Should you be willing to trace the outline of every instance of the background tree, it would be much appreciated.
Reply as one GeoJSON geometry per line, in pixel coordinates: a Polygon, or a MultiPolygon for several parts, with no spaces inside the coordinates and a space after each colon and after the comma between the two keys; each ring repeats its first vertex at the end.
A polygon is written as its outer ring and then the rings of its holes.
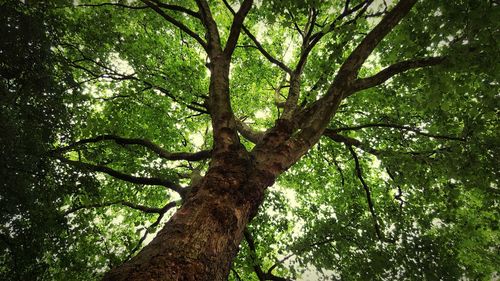
{"type": "MultiPolygon", "coordinates": [[[[66,256],[65,251],[72,243],[66,232],[67,226],[59,208],[65,205],[65,197],[95,192],[97,185],[92,176],[79,170],[59,165],[45,155],[58,141],[71,141],[72,132],[69,107],[83,100],[80,96],[71,96],[69,92],[65,92],[71,77],[70,71],[59,56],[51,51],[54,39],[60,36],[61,30],[57,30],[58,20],[51,17],[51,12],[43,12],[52,5],[40,3],[36,5],[24,4],[19,1],[0,1],[0,31],[2,38],[0,45],[0,195],[0,280],[31,280],[35,276],[47,276],[53,254],[62,259],[78,260],[73,257],[66,256]]],[[[64,265],[70,267],[69,262],[64,265]]]]}
{"type": "Polygon", "coordinates": [[[430,279],[490,279],[499,266],[498,197],[498,56],[499,10],[496,1],[293,1],[141,1],[107,1],[53,2],[49,5],[3,1],[3,27],[8,35],[2,46],[2,114],[7,134],[1,138],[6,188],[2,188],[2,263],[1,274],[23,280],[34,274],[40,279],[83,280],[96,279],[113,267],[104,279],[113,280],[205,280],[287,280],[293,278],[358,280],[385,279],[415,280],[430,279]]]}

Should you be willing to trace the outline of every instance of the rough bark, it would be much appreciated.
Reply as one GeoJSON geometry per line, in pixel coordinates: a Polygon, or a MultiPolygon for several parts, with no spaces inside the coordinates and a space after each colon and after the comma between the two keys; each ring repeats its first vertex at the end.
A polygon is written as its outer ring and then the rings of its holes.
{"type": "Polygon", "coordinates": [[[166,224],[154,240],[143,249],[138,255],[119,267],[112,270],[105,276],[104,280],[211,280],[227,280],[231,263],[238,251],[245,227],[255,215],[262,201],[265,189],[273,184],[276,176],[288,168],[291,161],[289,149],[283,142],[290,137],[292,131],[289,122],[280,120],[252,152],[247,152],[242,145],[231,145],[227,150],[213,154],[213,160],[206,175],[198,185],[193,187],[182,206],[166,224]]]}
{"type": "Polygon", "coordinates": [[[255,169],[250,157],[241,158],[238,151],[231,155],[227,154],[225,160],[221,160],[218,166],[212,166],[200,184],[194,187],[183,205],[168,222],[158,234],[156,238],[149,244],[135,257],[121,266],[112,270],[105,276],[104,280],[227,280],[231,263],[237,253],[239,245],[243,237],[243,231],[248,222],[255,214],[262,201],[265,187],[273,183],[273,179],[255,169]]]}

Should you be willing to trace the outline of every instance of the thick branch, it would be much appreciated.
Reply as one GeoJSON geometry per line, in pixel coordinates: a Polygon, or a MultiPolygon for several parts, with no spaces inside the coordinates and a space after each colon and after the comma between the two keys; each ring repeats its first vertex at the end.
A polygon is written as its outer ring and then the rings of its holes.
{"type": "Polygon", "coordinates": [[[314,41],[310,43],[311,36],[316,23],[317,15],[317,11],[314,9],[312,9],[309,14],[307,23],[304,29],[303,36],[303,40],[301,48],[301,54],[298,62],[295,68],[294,72],[298,74],[302,73],[304,67],[306,63],[308,55],[312,49],[318,41],[314,41]]]}
{"type": "Polygon", "coordinates": [[[216,23],[212,15],[208,2],[205,0],[196,0],[196,4],[197,4],[200,11],[202,22],[205,27],[207,34],[208,41],[207,50],[210,56],[213,57],[220,53],[222,51],[221,49],[220,38],[218,28],[216,23]]]}
{"type": "Polygon", "coordinates": [[[396,63],[386,68],[374,75],[370,77],[362,78],[355,80],[352,86],[353,88],[353,92],[355,92],[369,88],[379,85],[383,83],[392,77],[396,75],[409,70],[412,69],[430,66],[437,65],[444,61],[444,57],[431,57],[427,58],[424,58],[404,61],[396,63]]]}
{"type": "Polygon", "coordinates": [[[102,135],[96,137],[87,139],[83,139],[67,146],[56,149],[54,152],[62,152],[71,150],[81,145],[90,143],[94,143],[102,141],[113,141],[121,145],[140,145],[145,147],[151,150],[157,154],[162,158],[169,160],[178,160],[197,161],[204,160],[210,158],[211,152],[210,150],[205,150],[194,153],[182,152],[169,152],[165,150],[156,144],[147,139],[131,138],[124,138],[119,136],[113,135],[102,135]]]}
{"type": "MultiPolygon", "coordinates": [[[[329,121],[335,114],[344,97],[350,95],[353,90],[351,87],[353,82],[356,77],[359,70],[366,59],[378,44],[401,20],[411,9],[417,0],[401,0],[394,8],[383,17],[379,24],[371,31],[367,35],[344,62],[334,80],[327,91],[326,95],[316,101],[306,108],[297,116],[299,125],[302,129],[298,136],[298,142],[306,143],[306,146],[312,146],[320,137],[327,125],[329,121]]],[[[303,154],[305,149],[301,148],[303,154]]]]}
{"type": "Polygon", "coordinates": [[[254,130],[248,125],[242,121],[236,121],[236,127],[239,133],[246,139],[251,142],[255,144],[261,141],[264,136],[265,132],[256,131],[254,130]]]}
{"type": "Polygon", "coordinates": [[[347,77],[351,78],[355,78],[362,65],[375,48],[390,31],[404,18],[418,0],[400,0],[392,10],[388,12],[376,26],[366,36],[344,62],[339,71],[337,78],[343,79],[347,77]]]}
{"type": "Polygon", "coordinates": [[[290,86],[288,95],[285,102],[284,109],[282,116],[283,119],[288,119],[290,120],[294,118],[298,104],[298,102],[300,95],[301,90],[300,88],[301,82],[300,84],[301,69],[299,73],[296,69],[290,76],[290,86]]]}
{"type": "Polygon", "coordinates": [[[237,13],[234,14],[234,18],[230,29],[230,33],[224,51],[226,57],[230,57],[234,51],[236,45],[242,28],[244,19],[250,10],[253,4],[253,0],[244,0],[239,9],[237,13]]]}
{"type": "Polygon", "coordinates": [[[165,179],[156,178],[140,177],[134,176],[117,171],[106,166],[91,164],[83,162],[68,159],[59,155],[54,156],[64,163],[80,168],[92,171],[105,173],[117,179],[118,179],[136,184],[149,185],[156,185],[163,186],[176,192],[182,195],[184,194],[184,191],[181,186],[180,186],[175,183],[165,179]]]}
{"type": "Polygon", "coordinates": [[[175,19],[166,13],[161,9],[162,8],[153,2],[157,1],[141,0],[143,2],[147,5],[166,20],[174,25],[197,41],[206,51],[207,47],[207,44],[198,34],[193,31],[188,27],[179,21],[175,19]]]}

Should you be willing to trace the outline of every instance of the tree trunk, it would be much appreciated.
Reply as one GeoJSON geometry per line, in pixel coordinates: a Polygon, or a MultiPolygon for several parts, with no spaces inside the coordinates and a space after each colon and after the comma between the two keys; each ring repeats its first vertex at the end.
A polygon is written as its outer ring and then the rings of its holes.
{"type": "Polygon", "coordinates": [[[244,149],[240,148],[235,152],[231,153],[226,152],[223,156],[215,156],[205,177],[190,193],[181,207],[152,241],[136,256],[129,261],[107,273],[104,280],[206,280],[227,280],[232,261],[236,257],[240,243],[243,237],[243,232],[247,224],[256,213],[259,206],[262,202],[265,188],[274,182],[274,177],[255,167],[255,163],[244,149]]]}

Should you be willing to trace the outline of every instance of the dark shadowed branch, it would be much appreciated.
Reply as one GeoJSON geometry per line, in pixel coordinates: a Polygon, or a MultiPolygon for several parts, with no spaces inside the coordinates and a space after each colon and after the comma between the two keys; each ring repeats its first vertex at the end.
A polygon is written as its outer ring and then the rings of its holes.
{"type": "Polygon", "coordinates": [[[52,156],[57,159],[64,163],[83,169],[96,172],[101,172],[109,175],[117,179],[136,184],[147,185],[154,185],[163,186],[169,189],[178,193],[183,196],[185,192],[183,188],[177,184],[171,181],[166,179],[145,177],[140,177],[127,174],[113,169],[106,166],[100,165],[91,164],[79,161],[71,160],[64,157],[57,153],[53,153],[52,156]]]}
{"type": "Polygon", "coordinates": [[[136,245],[131,251],[128,256],[126,260],[129,260],[140,248],[143,242],[144,242],[148,235],[154,232],[156,228],[159,224],[167,211],[173,208],[177,205],[178,201],[174,201],[170,202],[160,209],[160,212],[158,212],[159,215],[155,221],[149,226],[147,228],[145,232],[141,238],[139,240],[136,245]]]}
{"type": "Polygon", "coordinates": [[[397,187],[398,193],[394,195],[395,200],[399,201],[399,203],[400,211],[401,211],[405,202],[403,198],[403,193],[401,187],[396,181],[394,174],[386,167],[386,171],[393,183],[395,183],[397,187]]]}
{"type": "Polygon", "coordinates": [[[272,267],[266,272],[263,271],[260,264],[258,260],[255,243],[253,238],[249,230],[245,228],[244,232],[244,236],[251,253],[253,268],[259,280],[260,281],[264,281],[268,280],[275,281],[290,281],[292,280],[281,277],[272,274],[272,269],[273,271],[274,267],[272,267]]]}
{"type": "Polygon", "coordinates": [[[162,158],[169,160],[176,160],[199,161],[204,160],[210,158],[211,152],[210,150],[205,150],[193,153],[185,152],[170,152],[165,150],[158,145],[146,139],[134,138],[126,138],[114,135],[103,135],[81,140],[69,145],[59,148],[53,151],[59,153],[75,149],[79,146],[90,143],[95,143],[103,141],[113,141],[121,145],[138,145],[143,146],[154,152],[162,158]]]}
{"type": "Polygon", "coordinates": [[[120,200],[118,201],[92,204],[88,205],[83,205],[75,207],[72,208],[64,212],[64,215],[66,215],[77,212],[78,211],[84,209],[99,208],[106,207],[114,205],[121,205],[126,206],[132,209],[138,210],[145,213],[161,213],[162,209],[160,208],[144,206],[145,205],[136,204],[131,202],[120,200]]]}
{"type": "Polygon", "coordinates": [[[366,199],[368,204],[369,210],[372,216],[374,226],[376,234],[378,238],[378,239],[383,240],[383,238],[378,221],[378,218],[375,211],[374,206],[371,195],[371,192],[368,186],[364,180],[358,157],[352,146],[346,144],[346,146],[350,152],[355,162],[355,164],[356,174],[362,184],[363,187],[366,195],[366,199]]]}
{"type": "Polygon", "coordinates": [[[338,162],[333,156],[331,160],[321,151],[320,150],[320,155],[327,163],[331,165],[333,163],[339,173],[339,174],[341,178],[341,186],[344,187],[345,185],[345,179],[343,171],[338,162]]]}
{"type": "Polygon", "coordinates": [[[231,267],[231,272],[232,270],[233,274],[237,280],[242,281],[242,280],[238,273],[234,268],[235,267],[231,267]]]}
{"type": "Polygon", "coordinates": [[[189,15],[198,19],[201,19],[201,17],[199,13],[182,6],[178,5],[164,3],[160,1],[156,0],[152,0],[155,4],[164,9],[171,10],[171,11],[180,12],[189,15]]]}
{"type": "Polygon", "coordinates": [[[437,134],[433,134],[424,132],[420,129],[404,125],[388,123],[370,123],[361,125],[349,127],[341,127],[333,129],[326,129],[332,133],[336,133],[344,131],[350,131],[359,130],[367,128],[390,128],[399,129],[402,131],[410,131],[415,133],[415,134],[424,136],[437,139],[453,140],[460,141],[465,141],[465,138],[454,136],[437,134]]]}
{"type": "Polygon", "coordinates": [[[147,5],[158,14],[161,16],[167,21],[174,25],[187,34],[197,41],[204,49],[207,49],[207,44],[199,35],[184,24],[181,22],[177,20],[163,11],[161,7],[156,3],[157,1],[144,0],[140,0],[143,2],[147,5]]]}
{"type": "Polygon", "coordinates": [[[379,155],[384,152],[373,148],[354,138],[338,134],[338,133],[331,129],[326,129],[323,134],[325,136],[336,142],[343,143],[346,145],[350,146],[354,146],[374,155],[379,155]]]}
{"type": "Polygon", "coordinates": [[[345,145],[357,147],[358,148],[377,157],[385,155],[402,154],[410,155],[417,158],[425,159],[435,154],[444,152],[449,150],[449,147],[440,147],[435,149],[416,151],[409,151],[387,150],[382,150],[374,148],[367,144],[357,139],[339,134],[332,129],[326,129],[323,134],[325,136],[336,142],[345,144],[345,145]]]}
{"type": "Polygon", "coordinates": [[[101,3],[97,4],[79,4],[75,6],[78,7],[107,7],[107,6],[123,8],[130,9],[138,10],[142,9],[146,9],[149,7],[147,6],[136,6],[128,5],[120,3],[101,3]]]}
{"type": "Polygon", "coordinates": [[[248,246],[250,250],[250,254],[252,259],[253,268],[259,280],[259,281],[263,281],[267,279],[265,279],[265,274],[262,269],[259,261],[257,256],[255,243],[251,234],[249,230],[245,228],[244,232],[244,236],[248,246]]]}
{"type": "MultiPolygon", "coordinates": [[[[65,59],[68,65],[81,70],[91,77],[91,78],[82,82],[78,82],[77,85],[81,85],[85,83],[101,79],[105,79],[118,82],[125,81],[136,81],[142,83],[145,87],[142,91],[153,89],[158,91],[165,96],[178,103],[194,111],[205,114],[208,114],[206,106],[195,101],[187,102],[174,95],[171,91],[150,81],[138,77],[134,74],[123,74],[99,61],[96,60],[87,55],[77,46],[71,43],[65,42],[60,42],[59,46],[70,48],[76,51],[80,54],[81,58],[74,60],[65,59]],[[91,64],[98,69],[92,69],[84,65],[85,62],[91,64]]],[[[152,72],[151,75],[155,75],[152,72]]]]}

